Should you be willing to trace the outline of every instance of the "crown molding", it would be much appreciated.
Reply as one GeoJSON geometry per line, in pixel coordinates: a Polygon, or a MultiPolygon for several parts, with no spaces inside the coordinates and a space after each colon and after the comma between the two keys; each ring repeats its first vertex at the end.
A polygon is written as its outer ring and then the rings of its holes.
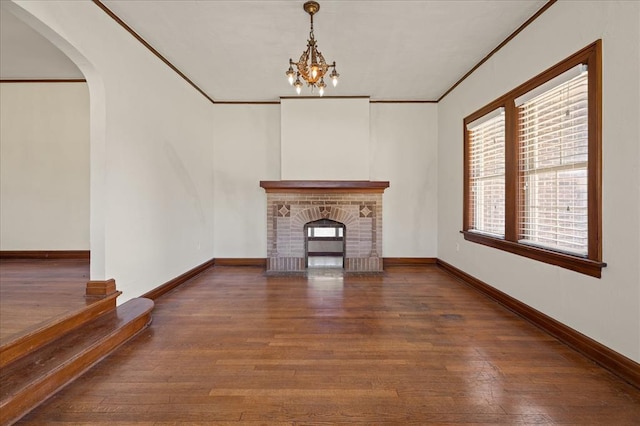
{"type": "Polygon", "coordinates": [[[370,100],[370,103],[379,103],[400,104],[436,104],[439,102],[436,100],[370,100]]]}
{"type": "Polygon", "coordinates": [[[283,96],[277,101],[214,101],[216,105],[277,105],[281,104],[282,99],[342,99],[369,99],[369,103],[374,104],[378,103],[385,104],[437,104],[437,100],[374,100],[367,96],[325,96],[321,98],[312,96],[283,96]]]}
{"type": "MultiPolygon", "coordinates": [[[[277,101],[216,101],[211,97],[161,54],[121,19],[105,5],[99,0],[91,0],[124,29],[128,32],[144,46],[213,104],[240,105],[261,105],[280,104],[280,100],[285,99],[304,99],[308,98],[321,99],[370,98],[367,96],[342,96],[310,97],[306,96],[300,97],[282,97],[277,101]]],[[[512,33],[495,48],[465,74],[436,100],[370,100],[370,103],[392,103],[396,104],[405,103],[430,103],[437,104],[480,67],[534,21],[552,6],[558,0],[549,0],[538,11],[512,33]]]]}
{"type": "Polygon", "coordinates": [[[86,83],[86,79],[0,79],[0,83],[86,83]]]}
{"type": "Polygon", "coordinates": [[[459,85],[481,66],[513,39],[528,26],[553,5],[558,0],[548,0],[548,2],[543,6],[524,23],[513,32],[495,48],[465,74],[436,100],[437,104],[442,100],[459,85]]]}
{"type": "Polygon", "coordinates": [[[99,0],[92,0],[94,4],[95,4],[124,29],[128,32],[152,53],[163,62],[200,93],[213,104],[214,100],[203,90],[198,86],[175,66],[154,48],[145,40],[121,19],[105,5],[99,0]]]}

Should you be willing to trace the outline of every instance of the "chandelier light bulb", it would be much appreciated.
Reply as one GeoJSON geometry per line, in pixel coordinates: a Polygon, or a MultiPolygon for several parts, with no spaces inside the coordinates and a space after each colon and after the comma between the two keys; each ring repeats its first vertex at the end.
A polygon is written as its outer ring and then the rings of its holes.
{"type": "Polygon", "coordinates": [[[312,79],[316,79],[318,76],[318,66],[314,64],[311,68],[311,75],[312,79]]]}
{"type": "Polygon", "coordinates": [[[297,78],[294,84],[294,86],[298,95],[301,93],[302,84],[299,78],[297,78]]]}
{"type": "Polygon", "coordinates": [[[290,58],[289,60],[289,68],[285,74],[289,80],[289,84],[293,85],[293,76],[294,78],[296,74],[293,70],[293,62],[290,58]]]}
{"type": "Polygon", "coordinates": [[[333,87],[336,87],[338,83],[338,79],[339,75],[336,71],[335,68],[335,61],[334,63],[334,68],[330,76],[332,80],[333,87]]]}
{"type": "Polygon", "coordinates": [[[319,83],[317,85],[319,89],[319,96],[321,96],[321,98],[324,94],[324,90],[326,86],[324,79],[321,79],[319,83]]]}
{"type": "Polygon", "coordinates": [[[292,60],[290,58],[290,64],[289,68],[286,73],[290,85],[293,85],[294,81],[295,73],[292,66],[293,64],[292,60]]]}

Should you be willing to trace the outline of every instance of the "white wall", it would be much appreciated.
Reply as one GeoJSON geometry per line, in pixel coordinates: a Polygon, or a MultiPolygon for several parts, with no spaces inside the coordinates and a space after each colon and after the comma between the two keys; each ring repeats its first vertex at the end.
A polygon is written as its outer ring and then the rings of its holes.
{"type": "MultiPolygon", "coordinates": [[[[389,180],[391,186],[384,193],[383,257],[435,257],[437,241],[437,106],[432,104],[370,104],[370,137],[366,149],[370,156],[363,159],[368,171],[363,179],[389,180]]],[[[263,189],[259,187],[259,180],[280,180],[280,105],[230,105],[220,104],[214,106],[214,156],[216,209],[215,214],[215,258],[266,258],[266,197],[263,189]]],[[[338,180],[343,178],[327,168],[317,179],[338,180]]],[[[304,152],[292,157],[292,161],[306,162],[304,152]]],[[[324,124],[331,129],[329,122],[324,124]]]]}
{"type": "Polygon", "coordinates": [[[369,151],[370,111],[368,98],[297,98],[281,100],[281,179],[286,180],[369,180],[369,151]]]}
{"type": "Polygon", "coordinates": [[[89,96],[86,83],[1,83],[0,88],[0,182],[0,250],[89,250],[89,96]]]}
{"type": "Polygon", "coordinates": [[[280,180],[280,105],[214,105],[214,197],[216,204],[214,245],[216,258],[265,258],[267,246],[266,236],[266,194],[259,184],[260,180],[280,180]]]}
{"type": "Polygon", "coordinates": [[[83,72],[89,85],[91,113],[91,278],[95,280],[115,278],[118,289],[125,293],[119,299],[120,303],[144,293],[213,257],[213,186],[212,105],[93,3],[73,1],[32,1],[16,0],[3,6],[12,8],[12,12],[44,34],[71,58],[83,72]]]}
{"type": "MultiPolygon", "coordinates": [[[[436,256],[635,360],[640,361],[640,205],[639,149],[640,83],[640,2],[557,2],[436,106],[413,104],[371,105],[370,178],[392,182],[385,195],[385,229],[383,257],[436,256]],[[604,260],[609,263],[601,280],[465,241],[459,235],[462,224],[462,118],[598,38],[603,38],[603,246],[604,260]],[[433,187],[437,180],[437,200],[433,187]]],[[[279,107],[270,105],[213,106],[90,2],[15,0],[18,15],[29,20],[29,12],[51,28],[39,27],[78,64],[88,80],[91,110],[91,223],[92,279],[115,278],[124,295],[119,302],[143,293],[213,257],[265,257],[264,194],[257,184],[260,179],[278,179],[279,162],[270,150],[278,146],[279,107]]]]}
{"type": "Polygon", "coordinates": [[[562,1],[556,3],[468,78],[439,104],[438,184],[439,188],[438,241],[438,257],[628,357],[640,362],[640,242],[638,238],[640,223],[639,175],[640,103],[640,2],[611,1],[562,1]],[[464,117],[599,38],[603,40],[603,259],[608,265],[602,272],[602,278],[598,279],[487,247],[464,241],[459,232],[462,227],[462,207],[463,145],[462,122],[464,117]]]}
{"type": "Polygon", "coordinates": [[[370,150],[371,154],[370,171],[371,180],[389,180],[390,186],[383,194],[383,257],[437,257],[437,135],[437,104],[399,104],[373,103],[371,107],[371,135],[370,150]]]}

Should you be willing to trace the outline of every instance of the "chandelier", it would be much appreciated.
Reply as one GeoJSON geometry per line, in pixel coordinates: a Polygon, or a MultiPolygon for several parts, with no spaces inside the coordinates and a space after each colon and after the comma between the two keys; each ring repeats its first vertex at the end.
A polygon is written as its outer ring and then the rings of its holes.
{"type": "Polygon", "coordinates": [[[332,80],[333,86],[337,85],[339,75],[336,70],[336,65],[335,61],[331,64],[327,64],[321,52],[317,50],[317,46],[313,30],[313,16],[320,10],[320,5],[315,1],[307,1],[303,6],[304,10],[310,15],[310,34],[306,49],[302,54],[297,62],[293,62],[292,58],[289,61],[289,68],[286,73],[290,85],[295,87],[297,94],[300,94],[303,84],[300,79],[301,78],[310,86],[312,93],[317,86],[319,95],[323,96],[326,85],[324,81],[324,77],[329,69],[333,69],[329,76],[332,80]],[[295,66],[298,70],[293,70],[295,66]]]}

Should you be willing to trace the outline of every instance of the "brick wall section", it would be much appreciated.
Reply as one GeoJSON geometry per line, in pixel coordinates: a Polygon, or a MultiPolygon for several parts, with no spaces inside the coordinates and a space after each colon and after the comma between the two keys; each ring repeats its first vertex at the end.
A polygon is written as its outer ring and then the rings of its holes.
{"type": "Polygon", "coordinates": [[[296,272],[305,270],[305,244],[304,227],[307,223],[322,219],[329,219],[345,224],[345,247],[346,253],[345,270],[352,272],[382,272],[382,193],[355,193],[333,192],[322,193],[288,192],[268,192],[267,197],[267,272],[296,272]]]}

